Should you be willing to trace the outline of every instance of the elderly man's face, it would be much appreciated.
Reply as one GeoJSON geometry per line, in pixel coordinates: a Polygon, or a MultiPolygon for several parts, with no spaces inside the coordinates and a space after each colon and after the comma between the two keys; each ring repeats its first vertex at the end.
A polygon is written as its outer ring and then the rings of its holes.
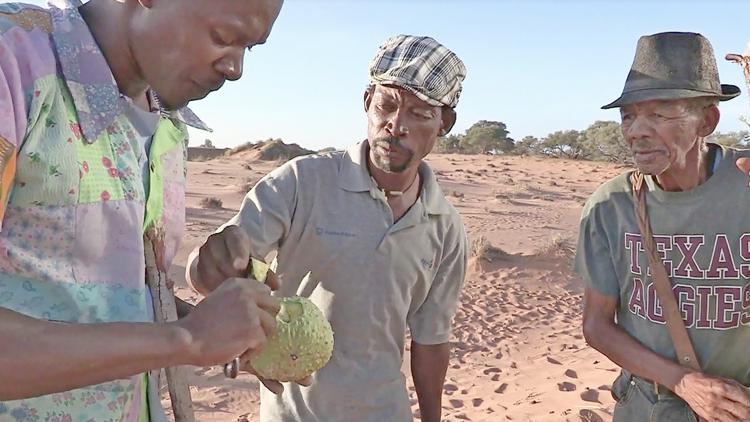
{"type": "Polygon", "coordinates": [[[441,108],[429,105],[408,91],[395,87],[377,85],[365,98],[368,120],[368,138],[371,162],[378,168],[389,173],[400,173],[410,167],[415,166],[431,151],[440,132],[444,125],[441,108]]]}
{"type": "MultiPolygon", "coordinates": [[[[624,106],[620,108],[623,136],[632,153],[636,167],[643,173],[657,176],[667,172],[676,172],[696,167],[691,161],[699,158],[700,137],[709,136],[716,124],[709,128],[711,122],[707,122],[707,109],[695,109],[688,100],[652,100],[624,106]]],[[[717,113],[715,122],[719,122],[717,113]]]]}
{"type": "Polygon", "coordinates": [[[151,7],[139,9],[131,22],[129,45],[142,76],[148,85],[155,90],[166,107],[170,109],[180,108],[192,100],[199,99],[220,88],[226,80],[235,80],[241,77],[244,56],[248,48],[265,42],[280,11],[283,0],[151,0],[151,7]]]}

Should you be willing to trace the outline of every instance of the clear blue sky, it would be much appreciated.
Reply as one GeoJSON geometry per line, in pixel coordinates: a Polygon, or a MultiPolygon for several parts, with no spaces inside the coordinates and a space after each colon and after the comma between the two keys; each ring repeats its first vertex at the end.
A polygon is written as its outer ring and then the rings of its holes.
{"type": "Polygon", "coordinates": [[[725,53],[743,53],[750,36],[750,1],[675,0],[671,1],[458,0],[287,0],[267,44],[256,48],[246,57],[244,77],[190,106],[215,130],[210,134],[193,130],[191,144],[195,145],[210,137],[216,146],[231,146],[274,136],[315,150],[326,146],[343,147],[366,137],[366,122],[361,100],[367,80],[367,66],[378,45],[389,36],[404,33],[432,36],[456,52],[465,61],[468,73],[458,110],[458,121],[453,133],[461,133],[478,120],[498,120],[507,124],[513,138],[520,139],[527,134],[542,137],[555,130],[584,128],[596,120],[619,120],[618,110],[603,111],[598,108],[619,96],[633,57],[638,36],[665,31],[692,31],[702,33],[714,44],[722,82],[740,85],[743,95],[722,105],[721,131],[745,129],[738,117],[750,114],[750,106],[740,66],[724,61],[725,53]]]}

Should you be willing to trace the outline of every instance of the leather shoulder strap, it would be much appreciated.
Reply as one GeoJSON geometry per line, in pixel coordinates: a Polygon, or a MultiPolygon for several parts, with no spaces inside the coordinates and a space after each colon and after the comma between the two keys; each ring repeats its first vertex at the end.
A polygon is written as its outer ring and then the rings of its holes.
{"type": "Polygon", "coordinates": [[[654,285],[661,304],[666,321],[666,324],[680,364],[699,371],[700,365],[693,347],[673,293],[671,284],[662,261],[658,255],[656,245],[650,225],[646,204],[646,194],[648,187],[643,174],[636,170],[630,176],[635,212],[641,234],[641,240],[648,257],[654,285]]]}

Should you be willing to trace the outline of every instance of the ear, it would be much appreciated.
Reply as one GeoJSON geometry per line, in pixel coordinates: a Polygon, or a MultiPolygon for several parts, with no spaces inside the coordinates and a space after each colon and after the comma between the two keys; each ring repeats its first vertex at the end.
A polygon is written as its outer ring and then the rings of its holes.
{"type": "Polygon", "coordinates": [[[365,91],[364,94],[363,98],[364,104],[364,111],[367,113],[369,109],[372,99],[374,91],[373,87],[372,86],[368,86],[365,91]]]}
{"type": "Polygon", "coordinates": [[[456,122],[457,116],[455,109],[448,107],[441,107],[442,122],[441,129],[438,136],[444,136],[449,133],[452,128],[456,122]]]}
{"type": "Polygon", "coordinates": [[[701,125],[698,129],[699,136],[704,137],[708,136],[714,132],[719,122],[720,118],[720,112],[717,106],[713,105],[705,109],[703,115],[703,120],[701,125]]]}

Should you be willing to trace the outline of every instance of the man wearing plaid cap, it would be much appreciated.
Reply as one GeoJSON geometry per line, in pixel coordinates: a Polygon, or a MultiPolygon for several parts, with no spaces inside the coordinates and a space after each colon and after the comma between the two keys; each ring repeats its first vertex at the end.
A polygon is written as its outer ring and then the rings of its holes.
{"type": "Polygon", "coordinates": [[[446,201],[429,166],[421,160],[430,152],[438,136],[445,135],[453,125],[465,67],[455,54],[431,38],[400,35],[385,41],[370,64],[369,85],[364,94],[364,107],[368,120],[368,139],[344,151],[304,157],[290,161],[266,176],[248,193],[238,214],[191,254],[187,277],[200,292],[212,291],[228,277],[241,274],[250,256],[263,257],[276,250],[281,296],[297,294],[311,298],[331,322],[336,337],[332,360],[313,376],[311,387],[263,380],[272,392],[261,391],[261,421],[324,421],[393,422],[413,420],[402,367],[406,326],[411,332],[411,368],[423,422],[441,420],[441,394],[448,363],[451,322],[465,274],[467,246],[464,228],[457,211],[446,201]],[[300,282],[309,270],[312,277],[300,282]]]}

